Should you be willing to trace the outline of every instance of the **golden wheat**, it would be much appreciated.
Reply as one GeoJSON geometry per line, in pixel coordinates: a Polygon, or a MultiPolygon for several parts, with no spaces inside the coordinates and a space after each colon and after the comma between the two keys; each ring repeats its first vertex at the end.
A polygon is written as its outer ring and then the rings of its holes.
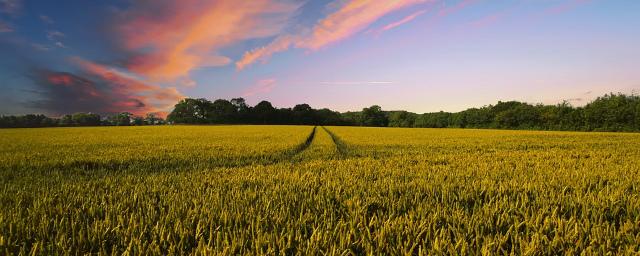
{"type": "Polygon", "coordinates": [[[0,131],[0,254],[94,254],[108,255],[243,254],[359,254],[422,255],[445,254],[470,255],[521,254],[525,255],[590,254],[634,254],[640,252],[640,134],[508,131],[444,129],[412,129],[329,127],[287,126],[169,126],[163,127],[19,129],[0,131]]]}

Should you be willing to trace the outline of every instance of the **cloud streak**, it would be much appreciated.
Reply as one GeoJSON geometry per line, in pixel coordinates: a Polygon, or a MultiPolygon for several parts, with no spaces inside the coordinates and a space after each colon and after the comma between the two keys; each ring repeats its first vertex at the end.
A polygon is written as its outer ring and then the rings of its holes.
{"type": "Polygon", "coordinates": [[[48,16],[44,15],[40,15],[39,17],[42,22],[46,24],[49,24],[50,25],[55,23],[53,19],[52,19],[48,16]]]}
{"type": "Polygon", "coordinates": [[[1,20],[0,21],[0,33],[5,33],[12,32],[14,31],[13,27],[6,23],[1,20]]]}
{"type": "Polygon", "coordinates": [[[264,79],[260,80],[254,85],[246,89],[242,92],[242,97],[249,97],[257,95],[271,92],[276,86],[276,80],[274,79],[264,79]]]}
{"type": "Polygon", "coordinates": [[[22,1],[20,0],[0,0],[0,13],[5,13],[11,15],[16,15],[21,11],[22,7],[22,1]]]}
{"type": "Polygon", "coordinates": [[[143,1],[118,14],[115,24],[117,34],[121,40],[120,45],[133,55],[127,62],[127,68],[135,73],[146,76],[156,81],[173,81],[187,77],[191,71],[202,67],[223,66],[232,63],[230,59],[219,52],[223,48],[245,40],[272,36],[280,33],[300,5],[290,1],[278,0],[256,0],[248,1],[226,0],[214,1],[187,0],[183,1],[143,1]]]}
{"type": "Polygon", "coordinates": [[[166,110],[178,101],[184,97],[174,88],[164,88],[144,82],[130,75],[106,66],[88,61],[74,56],[70,61],[81,69],[80,73],[76,74],[45,69],[36,71],[32,77],[39,90],[35,91],[43,98],[30,102],[29,106],[44,109],[55,114],[64,114],[78,112],[112,113],[123,112],[129,112],[139,116],[148,113],[155,113],[161,116],[166,116],[166,110]]]}
{"type": "Polygon", "coordinates": [[[422,15],[428,11],[426,10],[421,10],[419,11],[407,16],[400,20],[386,25],[380,29],[378,30],[378,34],[395,28],[400,26],[406,23],[410,22],[415,19],[419,16],[422,15]]]}
{"type": "Polygon", "coordinates": [[[559,14],[569,11],[578,7],[591,1],[592,0],[570,0],[566,2],[552,7],[551,7],[544,11],[545,16],[546,15],[550,15],[559,14]]]}
{"type": "Polygon", "coordinates": [[[287,50],[291,47],[301,48],[315,51],[348,38],[361,31],[382,17],[390,13],[406,7],[422,3],[429,2],[429,0],[401,0],[389,1],[367,0],[351,0],[347,1],[341,1],[342,5],[326,17],[318,21],[312,28],[293,35],[282,35],[278,37],[271,43],[266,46],[249,51],[245,53],[241,60],[236,62],[236,67],[240,70],[255,62],[263,62],[267,60],[275,53],[287,50]]]}
{"type": "Polygon", "coordinates": [[[342,81],[338,82],[320,82],[321,85],[334,85],[339,86],[343,85],[347,86],[352,85],[390,85],[394,84],[394,82],[386,81],[342,81]]]}
{"type": "Polygon", "coordinates": [[[269,58],[274,54],[279,52],[286,51],[295,40],[293,36],[289,35],[285,35],[277,38],[269,44],[265,46],[246,52],[242,58],[242,59],[236,62],[236,69],[241,70],[251,64],[259,61],[264,63],[269,58]]]}
{"type": "Polygon", "coordinates": [[[345,39],[362,30],[383,16],[387,14],[415,4],[427,2],[426,0],[405,0],[389,1],[367,0],[351,0],[337,11],[317,23],[310,37],[308,37],[297,43],[297,47],[305,48],[313,50],[317,50],[331,44],[345,39]]]}

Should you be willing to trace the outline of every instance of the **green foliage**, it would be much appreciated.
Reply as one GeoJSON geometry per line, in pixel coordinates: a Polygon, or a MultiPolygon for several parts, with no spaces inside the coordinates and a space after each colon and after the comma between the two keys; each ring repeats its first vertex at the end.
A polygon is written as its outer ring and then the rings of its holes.
{"type": "Polygon", "coordinates": [[[415,123],[418,116],[417,114],[412,113],[405,111],[392,111],[394,112],[389,112],[389,127],[413,127],[415,123]]]}
{"type": "Polygon", "coordinates": [[[416,119],[415,124],[416,127],[445,128],[450,126],[450,120],[452,116],[452,113],[442,112],[425,114],[421,115],[416,119]]]}
{"type": "Polygon", "coordinates": [[[48,127],[54,127],[58,126],[62,127],[83,126],[113,126],[144,125],[155,125],[164,124],[164,119],[157,117],[154,113],[150,113],[145,117],[135,116],[130,113],[125,112],[113,114],[103,119],[100,115],[93,113],[76,113],[72,115],[65,115],[59,118],[50,118],[43,115],[36,115],[30,114],[22,116],[0,116],[0,128],[25,128],[48,127]]]}
{"type": "Polygon", "coordinates": [[[361,115],[361,122],[363,126],[376,126],[380,127],[387,126],[388,124],[388,120],[385,113],[382,110],[380,106],[374,105],[372,107],[366,108],[363,109],[361,115]]]}
{"type": "MultiPolygon", "coordinates": [[[[291,108],[275,108],[269,101],[262,101],[253,107],[249,106],[243,98],[235,98],[230,101],[219,99],[212,102],[206,99],[196,99],[186,98],[176,104],[173,111],[167,116],[167,122],[175,124],[275,124],[318,125],[349,125],[353,126],[442,128],[446,127],[539,130],[598,131],[640,131],[640,95],[609,94],[597,99],[583,107],[573,107],[567,102],[554,105],[534,105],[515,101],[499,102],[495,105],[491,105],[478,108],[471,108],[457,113],[441,112],[418,114],[405,111],[383,111],[380,106],[374,105],[357,112],[340,113],[327,109],[314,109],[307,104],[299,104],[291,108]]],[[[64,116],[60,119],[53,119],[42,115],[4,116],[0,117],[0,127],[8,128],[27,127],[72,126],[121,125],[164,124],[162,119],[136,117],[128,113],[121,113],[110,116],[100,124],[100,115],[80,113],[64,116]]]]}
{"type": "Polygon", "coordinates": [[[610,94],[599,98],[583,107],[574,108],[567,101],[556,105],[533,105],[514,101],[504,102],[479,108],[474,108],[456,113],[439,112],[422,114],[417,119],[414,126],[419,127],[437,128],[448,127],[473,128],[487,128],[541,130],[567,130],[596,131],[640,131],[640,125],[636,119],[639,115],[640,95],[610,94]]]}
{"type": "Polygon", "coordinates": [[[637,108],[640,106],[640,96],[630,96],[619,94],[610,94],[598,98],[584,107],[584,116],[586,124],[589,130],[618,131],[635,131],[640,130],[640,123],[638,123],[636,119],[640,113],[637,108]]]}
{"type": "Polygon", "coordinates": [[[90,113],[76,113],[71,116],[71,121],[73,125],[78,126],[97,126],[101,124],[100,116],[96,114],[90,113]]]}

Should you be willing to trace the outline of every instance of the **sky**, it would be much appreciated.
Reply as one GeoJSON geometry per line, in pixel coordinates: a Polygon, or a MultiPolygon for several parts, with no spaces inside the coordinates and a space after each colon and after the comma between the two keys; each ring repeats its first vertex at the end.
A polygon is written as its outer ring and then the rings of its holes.
{"type": "Polygon", "coordinates": [[[107,1],[63,0],[52,1],[0,0],[0,114],[40,113],[54,116],[79,112],[107,113],[128,112],[138,115],[154,113],[165,116],[181,98],[229,99],[243,96],[251,106],[265,99],[278,107],[290,107],[304,102],[315,108],[328,108],[339,111],[353,111],[376,104],[387,110],[406,110],[419,113],[441,111],[454,112],[508,100],[555,105],[565,100],[578,107],[606,93],[640,93],[640,1],[634,0],[250,0],[129,0],[107,1]]]}

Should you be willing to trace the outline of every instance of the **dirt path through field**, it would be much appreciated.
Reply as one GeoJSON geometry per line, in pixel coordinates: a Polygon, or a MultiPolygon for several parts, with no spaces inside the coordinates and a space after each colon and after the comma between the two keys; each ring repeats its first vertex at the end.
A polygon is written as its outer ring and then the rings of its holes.
{"type": "Polygon", "coordinates": [[[347,156],[348,152],[348,149],[346,144],[335,134],[326,128],[327,127],[322,126],[323,130],[327,132],[331,138],[336,147],[337,150],[339,154],[343,157],[347,156]]]}

